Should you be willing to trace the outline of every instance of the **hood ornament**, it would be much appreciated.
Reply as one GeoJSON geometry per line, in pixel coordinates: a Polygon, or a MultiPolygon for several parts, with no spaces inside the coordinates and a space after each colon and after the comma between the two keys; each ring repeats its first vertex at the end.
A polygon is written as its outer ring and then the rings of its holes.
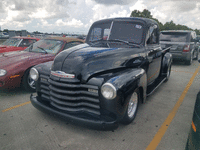
{"type": "Polygon", "coordinates": [[[68,74],[62,71],[51,71],[51,74],[58,77],[67,78],[75,78],[75,75],[73,74],[68,74]]]}

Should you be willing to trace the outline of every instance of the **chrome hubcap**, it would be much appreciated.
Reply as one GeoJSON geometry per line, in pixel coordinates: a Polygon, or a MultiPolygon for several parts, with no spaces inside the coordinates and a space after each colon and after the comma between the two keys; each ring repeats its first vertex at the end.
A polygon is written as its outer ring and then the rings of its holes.
{"type": "Polygon", "coordinates": [[[28,82],[29,86],[33,89],[35,89],[35,81],[34,80],[30,78],[30,75],[28,78],[28,82]]]}
{"type": "Polygon", "coordinates": [[[132,118],[135,114],[137,108],[138,100],[138,96],[136,92],[134,92],[131,97],[128,105],[128,117],[132,118]]]}
{"type": "Polygon", "coordinates": [[[167,73],[167,77],[168,79],[170,75],[170,71],[171,67],[172,66],[168,67],[167,73]]]}

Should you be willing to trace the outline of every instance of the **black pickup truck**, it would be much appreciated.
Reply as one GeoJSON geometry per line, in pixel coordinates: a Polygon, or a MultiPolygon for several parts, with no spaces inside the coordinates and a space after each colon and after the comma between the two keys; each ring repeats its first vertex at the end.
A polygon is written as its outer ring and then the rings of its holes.
{"type": "Polygon", "coordinates": [[[71,122],[94,128],[105,129],[114,129],[118,127],[119,122],[126,124],[132,123],[136,115],[139,103],[145,103],[146,97],[152,93],[161,83],[168,80],[170,75],[171,70],[172,56],[169,52],[170,48],[162,49],[159,43],[159,28],[157,23],[153,20],[145,18],[113,18],[98,21],[92,24],[86,39],[86,43],[65,50],[55,57],[54,61],[38,65],[31,69],[30,74],[31,78],[36,81],[36,86],[37,96],[31,95],[31,102],[33,106],[40,110],[63,118],[71,122]]]}

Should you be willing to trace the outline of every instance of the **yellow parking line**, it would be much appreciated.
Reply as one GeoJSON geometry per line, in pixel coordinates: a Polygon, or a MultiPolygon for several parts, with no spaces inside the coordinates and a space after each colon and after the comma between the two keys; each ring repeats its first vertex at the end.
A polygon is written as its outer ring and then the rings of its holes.
{"type": "Polygon", "coordinates": [[[17,108],[25,105],[31,103],[30,101],[23,103],[9,108],[2,110],[2,112],[4,112],[17,108]]]}
{"type": "Polygon", "coordinates": [[[175,116],[187,93],[189,89],[192,84],[194,79],[199,71],[200,66],[199,66],[194,73],[184,90],[179,98],[179,99],[170,113],[167,118],[162,125],[156,134],[153,139],[150,143],[146,149],[147,150],[155,150],[158,145],[160,142],[165,133],[169,126],[171,122],[175,116]]]}

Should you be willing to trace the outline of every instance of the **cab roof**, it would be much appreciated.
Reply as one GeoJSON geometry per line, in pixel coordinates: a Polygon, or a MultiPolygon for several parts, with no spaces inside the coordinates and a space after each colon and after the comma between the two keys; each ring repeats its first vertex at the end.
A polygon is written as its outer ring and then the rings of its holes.
{"type": "Polygon", "coordinates": [[[155,20],[147,18],[135,17],[120,17],[118,18],[112,18],[100,20],[95,22],[94,24],[108,21],[136,21],[141,22],[147,26],[148,27],[152,25],[153,24],[159,25],[158,24],[155,20]]]}

